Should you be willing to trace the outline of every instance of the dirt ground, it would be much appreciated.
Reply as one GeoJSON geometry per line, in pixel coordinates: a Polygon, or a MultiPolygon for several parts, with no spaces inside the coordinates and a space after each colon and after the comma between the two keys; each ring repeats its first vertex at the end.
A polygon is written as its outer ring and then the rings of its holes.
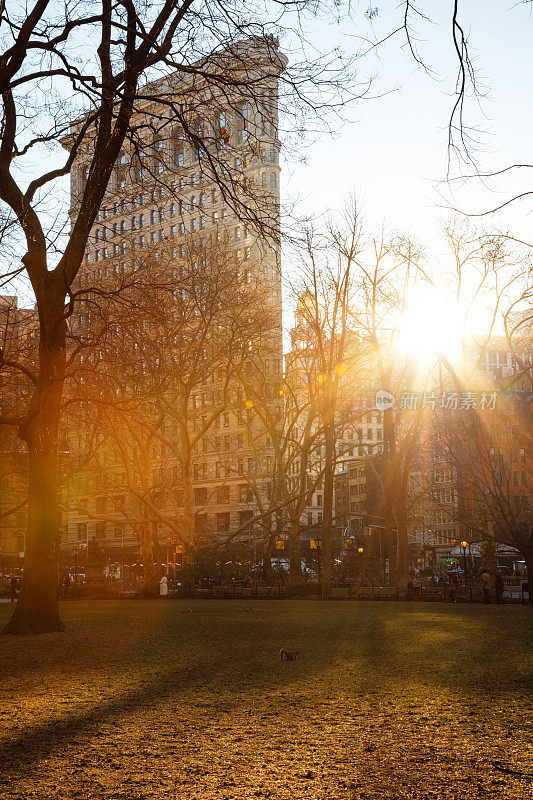
{"type": "MultiPolygon", "coordinates": [[[[0,637],[0,799],[21,798],[146,798],[240,800],[244,798],[366,800],[497,798],[520,800],[533,797],[532,613],[527,608],[310,601],[169,601],[88,601],[63,603],[62,612],[68,631],[34,638],[0,637]],[[297,661],[280,662],[279,647],[301,651],[297,661]]],[[[0,606],[0,622],[7,618],[10,607],[0,606]]]]}

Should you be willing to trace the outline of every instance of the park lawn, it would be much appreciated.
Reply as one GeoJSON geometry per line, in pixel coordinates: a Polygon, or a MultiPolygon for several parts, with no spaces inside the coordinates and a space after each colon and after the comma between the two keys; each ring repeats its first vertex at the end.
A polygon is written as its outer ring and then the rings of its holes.
{"type": "MultiPolygon", "coordinates": [[[[151,798],[225,800],[260,797],[276,799],[401,800],[409,798],[531,798],[533,786],[532,613],[524,607],[301,601],[182,601],[179,600],[78,601],[61,605],[67,632],[36,637],[0,637],[0,798],[151,798]],[[280,662],[279,648],[301,651],[296,662],[280,662]]],[[[9,616],[9,605],[0,606],[0,623],[9,616]]]]}

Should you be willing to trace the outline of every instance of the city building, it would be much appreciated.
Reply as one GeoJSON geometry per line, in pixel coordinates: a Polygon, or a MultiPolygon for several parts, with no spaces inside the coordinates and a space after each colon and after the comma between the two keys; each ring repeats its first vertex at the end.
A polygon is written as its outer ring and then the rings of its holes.
{"type": "MultiPolygon", "coordinates": [[[[25,552],[27,480],[27,460],[24,442],[19,438],[17,425],[1,425],[0,433],[0,571],[22,567],[25,552]]],[[[36,316],[32,309],[20,308],[17,296],[0,295],[0,337],[3,359],[15,365],[28,363],[28,359],[35,355],[36,346],[35,333],[36,316]]],[[[8,418],[17,416],[25,400],[23,382],[17,369],[13,368],[0,372],[0,414],[8,418]]]]}
{"type": "MultiPolygon", "coordinates": [[[[279,240],[280,187],[277,77],[286,63],[272,41],[250,40],[234,52],[213,54],[213,60],[251,56],[257,79],[253,97],[237,92],[215,93],[209,86],[191,85],[177,72],[147,85],[134,121],[142,143],[128,141],[119,158],[91,234],[84,261],[73,288],[78,299],[70,323],[71,337],[81,344],[80,376],[100,362],[99,373],[105,370],[105,360],[115,354],[119,363],[127,349],[118,325],[106,334],[105,345],[95,342],[90,354],[91,338],[100,325],[99,298],[137,280],[135,273],[174,280],[177,305],[187,271],[202,272],[216,248],[232,260],[241,281],[268,295],[269,308],[275,320],[268,333],[262,354],[266,387],[282,378],[281,271],[279,240]],[[201,137],[211,145],[209,152],[201,146],[201,137]]],[[[92,541],[110,557],[135,556],[145,559],[162,553],[168,561],[181,552],[180,533],[186,525],[188,492],[192,500],[196,544],[240,530],[252,537],[246,526],[257,508],[256,494],[267,481],[270,454],[268,440],[254,422],[254,413],[239,381],[214,367],[192,390],[185,413],[191,438],[205,428],[190,457],[190,486],[184,478],[183,465],[176,457],[180,420],[169,411],[153,435],[146,434],[153,420],[137,435],[126,420],[123,435],[114,428],[70,484],[68,528],[63,547],[66,553],[80,547],[87,552],[92,541]],[[145,448],[144,476],[132,487],[123,447],[130,436],[138,438],[138,452],[145,448]],[[150,545],[139,551],[139,538],[150,545]]],[[[134,382],[140,397],[161,361],[179,345],[170,340],[162,351],[147,354],[134,382]]],[[[80,460],[95,439],[85,418],[69,430],[70,460],[80,460]]],[[[75,213],[87,173],[91,148],[81,153],[71,173],[71,209],[75,213]]],[[[146,340],[161,320],[146,321],[146,340]]],[[[84,121],[78,120],[72,126],[72,135],[84,121]]],[[[145,350],[141,335],[138,349],[145,350]]]]}

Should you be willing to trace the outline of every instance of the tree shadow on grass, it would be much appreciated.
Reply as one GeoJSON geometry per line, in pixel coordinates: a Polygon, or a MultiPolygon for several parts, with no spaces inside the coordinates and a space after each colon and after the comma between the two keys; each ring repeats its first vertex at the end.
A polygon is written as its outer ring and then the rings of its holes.
{"type": "MultiPolygon", "coordinates": [[[[427,687],[452,693],[466,704],[473,689],[489,693],[494,704],[499,696],[509,692],[509,678],[515,681],[512,692],[525,686],[528,678],[520,672],[527,643],[506,654],[495,670],[487,661],[488,654],[498,660],[507,635],[493,619],[461,610],[424,609],[403,605],[319,603],[257,608],[253,615],[234,605],[196,605],[191,616],[178,616],[180,607],[168,607],[137,618],[137,627],[129,639],[122,641],[118,653],[106,653],[97,664],[100,681],[113,669],[110,685],[118,687],[119,695],[95,702],[92,706],[48,721],[24,726],[8,741],[0,742],[0,761],[7,776],[24,773],[35,763],[63,751],[66,745],[81,744],[97,732],[101,725],[133,716],[161,704],[206,705],[213,711],[231,711],[255,700],[265,700],[270,694],[284,695],[281,705],[296,702],[301,695],[310,706],[318,693],[330,701],[335,693],[350,695],[400,693],[407,685],[414,693],[427,687]],[[280,662],[275,648],[284,645],[303,651],[297,662],[280,662]],[[167,663],[175,646],[188,648],[181,665],[167,663]],[[120,689],[127,681],[132,685],[128,691],[120,689]],[[128,652],[127,641],[136,645],[128,652]],[[465,679],[458,682],[458,674],[465,674],[465,679]]],[[[82,698],[88,700],[98,687],[97,682],[82,698]]],[[[76,654],[76,664],[83,664],[83,654],[76,654]]]]}

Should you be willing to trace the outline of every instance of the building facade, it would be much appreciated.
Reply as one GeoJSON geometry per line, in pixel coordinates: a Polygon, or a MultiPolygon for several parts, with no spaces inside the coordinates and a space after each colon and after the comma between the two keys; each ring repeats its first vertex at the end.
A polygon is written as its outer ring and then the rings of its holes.
{"type": "MultiPolygon", "coordinates": [[[[257,510],[257,491],[268,491],[269,443],[256,422],[234,362],[231,369],[209,337],[201,366],[191,361],[202,349],[200,341],[206,327],[197,323],[207,301],[190,298],[202,284],[202,274],[228,285],[230,272],[238,286],[239,298],[268,297],[269,324],[259,355],[266,389],[282,375],[281,272],[279,241],[280,187],[277,74],[284,68],[282,55],[272,69],[271,41],[264,81],[258,80],[254,98],[239,93],[214,96],[208,86],[184,86],[184,76],[174,74],[147,86],[136,119],[141,138],[124,146],[107,190],[105,204],[100,208],[74,289],[78,300],[70,322],[72,339],[80,351],[80,393],[88,397],[91,375],[109,373],[124,372],[140,397],[133,412],[103,437],[82,417],[69,433],[71,461],[81,461],[93,446],[93,453],[74,478],[69,491],[68,528],[63,546],[66,553],[95,544],[110,557],[139,554],[139,559],[162,557],[172,560],[192,535],[197,545],[242,531],[244,539],[253,535],[246,525],[257,510]],[[142,291],[143,281],[161,310],[154,319],[137,320],[133,309],[103,331],[100,299],[104,293],[142,291]],[[176,367],[193,376],[181,390],[176,367]],[[185,439],[192,448],[186,459],[183,453],[185,439]],[[180,414],[175,410],[186,394],[180,414]],[[164,313],[169,317],[163,330],[164,313]]],[[[71,176],[71,205],[75,215],[90,161],[90,149],[79,156],[71,176]]],[[[107,382],[96,401],[115,403],[114,421],[122,389],[107,382]]],[[[252,67],[261,76],[262,62],[259,56],[252,67]]],[[[218,302],[231,296],[219,288],[218,302]]],[[[245,45],[257,49],[261,42],[245,45]]]]}

